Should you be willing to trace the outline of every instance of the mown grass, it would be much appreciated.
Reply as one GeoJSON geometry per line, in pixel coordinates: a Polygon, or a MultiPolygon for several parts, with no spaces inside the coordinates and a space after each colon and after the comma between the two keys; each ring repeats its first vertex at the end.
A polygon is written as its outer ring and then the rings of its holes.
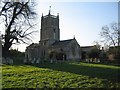
{"type": "Polygon", "coordinates": [[[120,88],[120,81],[118,77],[119,76],[120,68],[119,66],[115,66],[98,64],[79,63],[71,63],[65,62],[67,63],[61,63],[53,64],[47,63],[36,65],[3,65],[2,68],[2,82],[3,88],[120,88]]]}

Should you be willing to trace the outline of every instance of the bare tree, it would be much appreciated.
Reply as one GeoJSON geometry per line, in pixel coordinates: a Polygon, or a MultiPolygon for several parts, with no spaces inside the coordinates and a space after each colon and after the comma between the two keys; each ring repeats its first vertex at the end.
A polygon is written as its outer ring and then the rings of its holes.
{"type": "Polygon", "coordinates": [[[120,31],[118,27],[118,23],[113,23],[111,24],[109,25],[111,26],[106,25],[102,27],[102,31],[100,32],[100,36],[104,39],[103,42],[104,42],[109,46],[115,46],[113,47],[117,46],[120,46],[120,31]]]}
{"type": "Polygon", "coordinates": [[[110,48],[112,46],[114,49],[114,54],[116,59],[119,59],[120,57],[119,58],[120,54],[120,49],[119,51],[120,47],[120,31],[119,24],[117,23],[114,23],[110,24],[110,26],[106,26],[108,25],[102,27],[102,31],[100,33],[101,37],[105,40],[103,40],[110,48]]]}
{"type": "Polygon", "coordinates": [[[4,21],[3,22],[5,26],[5,33],[6,34],[2,35],[3,42],[4,42],[2,46],[3,46],[2,52],[3,50],[3,56],[6,57],[7,57],[9,49],[12,45],[12,44],[19,43],[26,43],[30,41],[31,39],[31,35],[34,31],[35,32],[33,28],[36,25],[34,20],[36,16],[36,14],[33,8],[34,7],[34,3],[27,1],[22,1],[22,0],[18,2],[12,2],[14,1],[8,2],[4,2],[4,0],[0,2],[0,8],[1,6],[0,13],[0,19],[4,21]]]}

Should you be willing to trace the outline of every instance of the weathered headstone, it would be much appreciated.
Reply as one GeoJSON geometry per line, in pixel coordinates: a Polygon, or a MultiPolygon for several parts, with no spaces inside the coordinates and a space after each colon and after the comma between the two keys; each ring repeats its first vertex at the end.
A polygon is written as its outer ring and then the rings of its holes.
{"type": "Polygon", "coordinates": [[[37,59],[36,62],[36,64],[39,64],[39,59],[37,59]]]}

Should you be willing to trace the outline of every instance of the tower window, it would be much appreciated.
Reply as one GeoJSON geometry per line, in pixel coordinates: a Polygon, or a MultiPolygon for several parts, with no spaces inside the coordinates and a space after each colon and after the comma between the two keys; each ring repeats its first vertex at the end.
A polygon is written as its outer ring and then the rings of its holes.
{"type": "Polygon", "coordinates": [[[45,24],[47,25],[47,20],[45,20],[45,24]]]}
{"type": "Polygon", "coordinates": [[[55,22],[55,25],[57,25],[57,19],[55,22]]]}
{"type": "Polygon", "coordinates": [[[55,28],[54,31],[53,29],[54,33],[56,33],[55,28]]]}
{"type": "Polygon", "coordinates": [[[46,45],[46,42],[43,42],[43,46],[46,45]]]}
{"type": "Polygon", "coordinates": [[[54,34],[53,32],[54,38],[55,40],[55,36],[56,32],[54,28],[53,30],[54,34]]]}

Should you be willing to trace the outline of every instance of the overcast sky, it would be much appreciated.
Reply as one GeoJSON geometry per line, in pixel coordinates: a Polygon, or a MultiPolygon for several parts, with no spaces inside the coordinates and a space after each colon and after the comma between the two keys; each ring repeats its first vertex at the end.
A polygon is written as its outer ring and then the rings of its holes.
{"type": "MultiPolygon", "coordinates": [[[[37,1],[36,10],[38,14],[38,17],[37,22],[39,23],[37,27],[38,31],[38,33],[36,33],[34,39],[34,43],[38,43],[40,39],[40,35],[41,21],[41,16],[43,12],[43,15],[47,15],[49,10],[49,6],[51,6],[51,14],[53,15],[57,15],[57,13],[59,13],[59,17],[60,21],[59,20],[60,26],[60,39],[62,40],[71,39],[75,36],[76,39],[80,45],[81,46],[88,46],[93,45],[93,42],[97,40],[99,40],[99,33],[101,30],[102,26],[107,25],[108,25],[113,22],[117,22],[118,20],[118,3],[116,2],[111,2],[112,1],[114,0],[109,0],[110,2],[67,2],[42,2],[38,0],[34,0],[37,1]]],[[[24,51],[26,46],[27,45],[21,45],[17,46],[14,46],[14,48],[18,48],[19,50],[24,51]]]]}

